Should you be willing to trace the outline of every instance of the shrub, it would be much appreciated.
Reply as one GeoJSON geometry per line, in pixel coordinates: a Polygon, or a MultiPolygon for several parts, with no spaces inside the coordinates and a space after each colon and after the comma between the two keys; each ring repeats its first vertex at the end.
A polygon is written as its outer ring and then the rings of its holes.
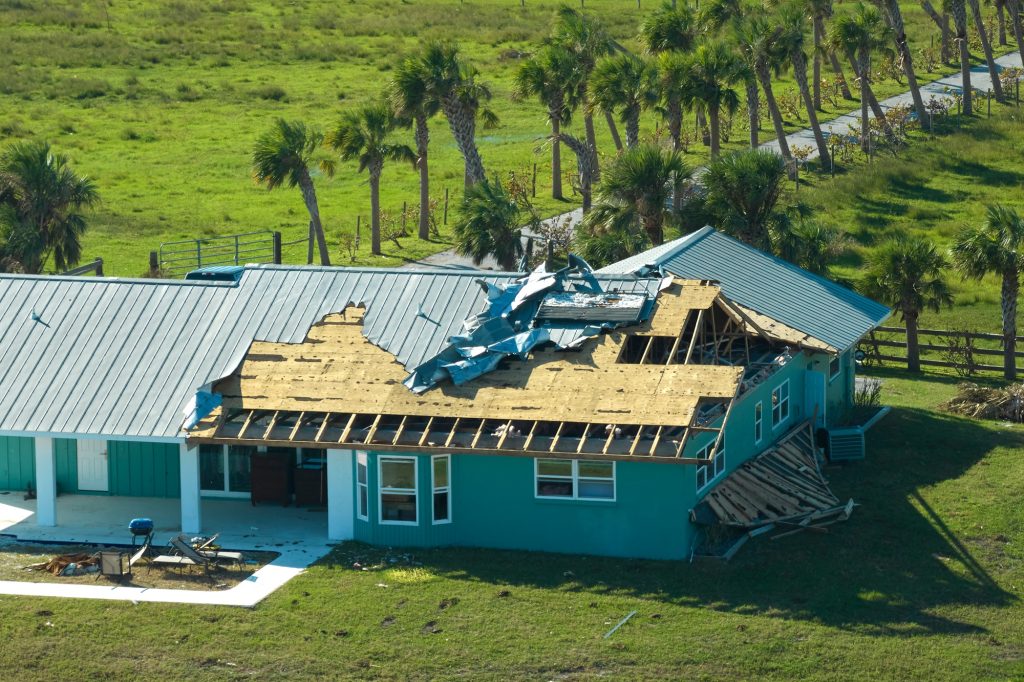
{"type": "Polygon", "coordinates": [[[256,87],[251,91],[252,95],[260,99],[271,101],[279,101],[283,102],[288,100],[287,92],[279,86],[271,84],[256,87]]]}

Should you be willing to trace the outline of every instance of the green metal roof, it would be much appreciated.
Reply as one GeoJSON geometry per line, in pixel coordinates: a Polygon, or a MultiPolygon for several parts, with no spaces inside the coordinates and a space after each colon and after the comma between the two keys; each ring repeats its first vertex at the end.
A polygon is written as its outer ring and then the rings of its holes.
{"type": "Polygon", "coordinates": [[[615,274],[636,273],[658,268],[682,278],[714,280],[720,283],[724,295],[731,300],[821,340],[841,350],[854,346],[862,336],[885,320],[891,312],[888,308],[847,288],[736,240],[708,226],[683,237],[601,269],[598,273],[615,274]]]}

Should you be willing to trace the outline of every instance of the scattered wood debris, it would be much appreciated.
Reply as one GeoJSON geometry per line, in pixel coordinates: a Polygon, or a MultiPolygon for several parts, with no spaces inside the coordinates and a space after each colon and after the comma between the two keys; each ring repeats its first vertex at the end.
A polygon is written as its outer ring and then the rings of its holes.
{"type": "Polygon", "coordinates": [[[973,383],[966,382],[959,384],[956,396],[940,406],[949,412],[981,419],[1005,420],[1017,423],[1024,422],[1024,383],[1018,383],[1003,387],[995,388],[982,387],[973,383]]]}

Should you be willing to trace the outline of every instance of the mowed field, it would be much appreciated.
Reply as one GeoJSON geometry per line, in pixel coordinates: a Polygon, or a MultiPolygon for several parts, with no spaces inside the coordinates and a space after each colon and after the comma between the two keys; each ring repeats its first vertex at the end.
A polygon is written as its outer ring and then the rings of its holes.
{"type": "MultiPolygon", "coordinates": [[[[547,215],[575,207],[575,203],[551,201],[545,114],[538,102],[513,102],[511,79],[522,58],[547,35],[558,3],[551,0],[425,0],[298,0],[286,3],[263,0],[118,0],[72,0],[56,3],[39,0],[0,0],[0,146],[17,139],[43,138],[70,155],[77,170],[94,178],[104,201],[91,215],[84,257],[103,257],[109,274],[135,277],[147,269],[148,253],[166,241],[263,230],[281,230],[286,242],[306,237],[307,216],[297,190],[260,190],[250,179],[249,157],[254,140],[277,117],[300,119],[329,130],[342,111],[378,96],[399,60],[433,39],[456,39],[494,92],[492,106],[502,119],[497,129],[479,131],[479,146],[489,173],[529,175],[538,164],[538,204],[547,215]]],[[[353,164],[342,164],[335,178],[316,177],[322,212],[336,262],[350,263],[339,242],[342,231],[354,231],[357,216],[369,216],[368,186],[353,164]]],[[[448,188],[453,210],[462,189],[462,164],[443,117],[432,121],[432,194],[440,201],[448,188]]],[[[635,36],[645,13],[657,6],[648,0],[589,0],[586,5],[627,48],[640,50],[635,36]]],[[[385,167],[381,205],[394,215],[418,200],[416,173],[410,166],[385,167]]],[[[385,257],[371,258],[365,233],[359,264],[392,266],[448,247],[444,229],[438,242],[401,239],[401,248],[385,242],[385,257]]],[[[934,43],[932,24],[916,2],[903,3],[910,37],[916,51],[934,43]]],[[[726,149],[746,145],[745,113],[739,111],[726,149]]],[[[824,118],[856,108],[856,102],[825,103],[824,118]]],[[[875,84],[880,97],[905,89],[896,81],[884,79],[875,84]]],[[[791,75],[784,75],[778,88],[781,98],[796,101],[791,75]]],[[[602,154],[614,152],[606,126],[597,121],[602,154]]],[[[796,107],[785,116],[791,130],[802,126],[807,116],[796,107]]],[[[305,245],[286,248],[286,262],[305,262],[305,245]]],[[[707,149],[697,143],[687,156],[694,166],[706,160],[707,149]]],[[[650,111],[643,117],[644,133],[653,135],[659,119],[650,111]]],[[[937,77],[918,59],[922,80],[937,77]]],[[[575,167],[573,156],[563,152],[565,170],[575,167]]],[[[772,135],[765,117],[761,138],[772,135]]]]}
{"type": "Polygon", "coordinates": [[[909,382],[897,371],[884,374],[883,402],[897,408],[869,432],[867,461],[825,469],[838,496],[859,503],[849,522],[831,526],[826,534],[803,533],[774,541],[756,537],[730,562],[661,562],[462,549],[375,549],[357,544],[344,544],[254,609],[0,597],[0,679],[22,682],[92,679],[284,680],[288,679],[461,680],[894,680],[1018,680],[1024,678],[1024,512],[1019,500],[1024,470],[1024,431],[1019,427],[946,416],[934,407],[953,393],[956,379],[935,374],[909,382]],[[634,609],[637,614],[609,638],[603,635],[634,609]]]}

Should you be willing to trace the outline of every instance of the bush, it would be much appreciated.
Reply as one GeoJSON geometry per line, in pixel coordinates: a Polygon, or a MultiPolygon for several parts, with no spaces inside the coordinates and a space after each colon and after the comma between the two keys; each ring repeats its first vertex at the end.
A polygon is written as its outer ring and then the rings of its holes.
{"type": "Polygon", "coordinates": [[[287,92],[282,87],[275,85],[269,84],[255,88],[250,92],[253,96],[263,100],[284,102],[288,100],[287,92]]]}

